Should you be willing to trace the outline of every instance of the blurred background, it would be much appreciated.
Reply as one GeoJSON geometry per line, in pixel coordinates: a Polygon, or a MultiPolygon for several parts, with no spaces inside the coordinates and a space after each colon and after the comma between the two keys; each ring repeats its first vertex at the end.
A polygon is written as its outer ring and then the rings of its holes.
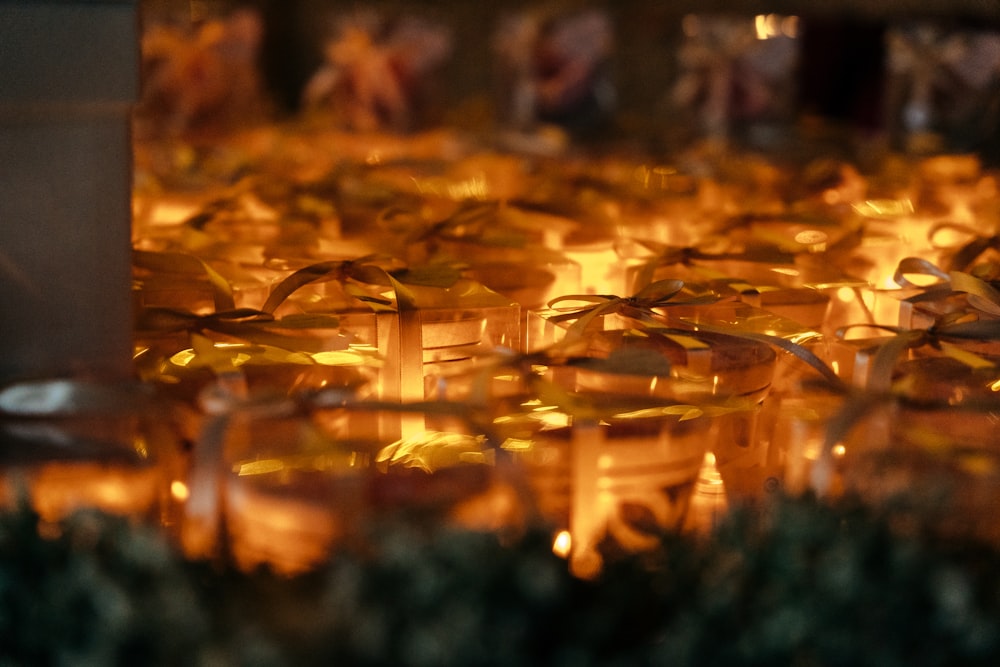
{"type": "MultiPolygon", "coordinates": [[[[421,108],[421,122],[481,126],[509,121],[510,77],[504,75],[503,30],[513,17],[534,16],[558,33],[560,17],[590,10],[599,11],[610,27],[612,42],[602,60],[600,74],[613,97],[613,111],[605,107],[596,122],[581,111],[552,118],[586,140],[634,141],[658,150],[689,141],[699,122],[713,113],[694,95],[679,103],[678,88],[699,57],[708,61],[731,46],[729,56],[745,61],[733,69],[729,109],[715,111],[730,120],[751,115],[750,103],[740,110],[740,97],[752,99],[755,76],[763,81],[763,96],[782,97],[782,118],[772,115],[766,120],[787,138],[790,124],[800,138],[825,143],[824,152],[844,150],[844,135],[851,137],[848,145],[879,140],[904,145],[912,131],[934,130],[937,143],[921,145],[921,150],[975,151],[994,163],[1000,150],[998,138],[1000,50],[1000,3],[989,0],[748,0],[579,2],[571,0],[544,3],[509,0],[488,3],[435,0],[355,3],[338,0],[144,0],[142,13],[147,24],[169,20],[200,20],[248,7],[264,19],[256,57],[276,115],[299,113],[307,85],[327,59],[327,48],[343,16],[363,10],[384,17],[417,16],[448,31],[448,52],[435,73],[436,87],[421,108]],[[780,36],[792,38],[791,58],[779,73],[775,55],[751,55],[730,36],[693,31],[691,17],[752,21],[759,17],[796,18],[780,36]],[[700,40],[705,54],[692,56],[692,43],[700,40]]],[[[560,39],[573,50],[585,50],[593,35],[568,29],[560,39]]],[[[752,142],[768,134],[744,124],[741,137],[752,142]]],[[[513,50],[533,48],[532,58],[542,59],[537,41],[533,46],[515,45],[513,50]]]]}

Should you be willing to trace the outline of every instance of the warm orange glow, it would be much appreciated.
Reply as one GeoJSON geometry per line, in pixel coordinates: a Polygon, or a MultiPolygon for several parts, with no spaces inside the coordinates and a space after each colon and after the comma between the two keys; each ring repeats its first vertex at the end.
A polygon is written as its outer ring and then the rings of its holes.
{"type": "Polygon", "coordinates": [[[795,38],[798,34],[798,16],[782,16],[775,14],[761,14],[754,17],[754,24],[757,40],[765,40],[780,37],[795,38]]]}
{"type": "Polygon", "coordinates": [[[795,235],[794,239],[796,243],[803,245],[811,252],[821,252],[826,250],[828,235],[824,232],[820,230],[804,230],[795,235]]]}
{"type": "Polygon", "coordinates": [[[283,461],[279,459],[262,459],[243,463],[234,466],[234,472],[239,476],[257,475],[275,473],[285,469],[285,465],[283,461]]]}
{"type": "Polygon", "coordinates": [[[582,293],[589,294],[621,294],[625,292],[625,280],[624,271],[620,264],[618,255],[613,243],[609,239],[607,242],[584,246],[565,248],[564,253],[568,258],[579,264],[581,275],[580,284],[582,293]]]}
{"type": "Polygon", "coordinates": [[[914,213],[915,210],[913,202],[909,199],[877,199],[875,200],[868,200],[863,203],[854,207],[857,212],[864,216],[878,219],[883,218],[891,218],[914,213]]]}
{"type": "Polygon", "coordinates": [[[569,531],[563,530],[557,534],[553,542],[552,550],[554,554],[561,558],[568,558],[571,551],[572,542],[572,538],[569,531]]]}
{"type": "Polygon", "coordinates": [[[198,204],[191,202],[172,202],[167,200],[157,202],[149,215],[149,224],[156,226],[167,226],[179,224],[193,216],[198,212],[198,204]]]}
{"type": "Polygon", "coordinates": [[[126,516],[143,514],[155,505],[157,498],[157,474],[154,468],[133,469],[129,468],[112,468],[96,463],[76,463],[69,465],[52,463],[45,466],[36,473],[32,481],[32,495],[35,508],[44,520],[57,521],[82,508],[94,508],[114,514],[126,516]]]}
{"type": "Polygon", "coordinates": [[[691,38],[697,37],[700,31],[700,24],[697,16],[693,14],[689,14],[684,16],[681,22],[682,31],[686,37],[691,38]]]}
{"type": "Polygon", "coordinates": [[[799,17],[794,15],[790,16],[783,17],[780,28],[783,35],[789,38],[795,38],[798,36],[799,28],[799,17]]]}
{"type": "Polygon", "coordinates": [[[776,37],[780,32],[777,16],[773,14],[755,15],[755,29],[757,39],[764,40],[776,37]]]}
{"type": "Polygon", "coordinates": [[[458,201],[471,199],[476,200],[487,200],[491,195],[489,184],[486,179],[485,175],[479,174],[463,180],[458,180],[438,178],[412,179],[419,193],[426,195],[449,198],[458,201]]]}
{"type": "Polygon", "coordinates": [[[174,480],[170,486],[170,491],[171,495],[176,501],[181,502],[187,501],[190,495],[190,491],[187,485],[183,482],[179,480],[174,480]]]}
{"type": "Polygon", "coordinates": [[[698,484],[706,484],[715,487],[722,486],[723,482],[721,475],[716,466],[716,459],[715,454],[709,451],[705,455],[702,467],[699,473],[698,484]]]}

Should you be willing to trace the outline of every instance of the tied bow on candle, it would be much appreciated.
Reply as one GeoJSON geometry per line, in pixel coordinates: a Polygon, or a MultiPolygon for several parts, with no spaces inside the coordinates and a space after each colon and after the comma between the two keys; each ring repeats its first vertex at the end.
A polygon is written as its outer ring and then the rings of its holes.
{"type": "MultiPolygon", "coordinates": [[[[894,380],[894,373],[906,351],[927,345],[965,366],[974,374],[982,374],[981,383],[991,387],[998,367],[994,361],[969,350],[962,343],[1000,341],[1000,319],[981,319],[977,313],[965,311],[941,316],[933,326],[922,329],[908,329],[884,325],[857,325],[862,327],[879,329],[892,335],[877,344],[865,386],[846,395],[844,403],[828,424],[821,453],[812,470],[812,487],[820,495],[826,495],[832,490],[836,457],[835,450],[862,421],[879,410],[906,400],[907,388],[894,380]]],[[[910,257],[901,261],[895,273],[896,283],[913,286],[907,275],[921,275],[934,277],[938,281],[925,287],[927,298],[938,298],[956,293],[965,293],[969,303],[982,313],[1000,318],[1000,292],[988,283],[967,273],[942,270],[922,258],[910,257]]],[[[920,445],[939,454],[963,456],[958,450],[954,451],[945,437],[923,434],[920,439],[920,445]]],[[[852,325],[837,330],[837,336],[843,338],[852,325]]],[[[981,467],[970,465],[964,469],[968,472],[982,471],[981,467]]]]}
{"type": "Polygon", "coordinates": [[[912,287],[916,286],[905,276],[917,274],[937,278],[938,282],[924,288],[926,293],[936,297],[946,292],[965,293],[969,306],[993,318],[1000,317],[1000,292],[989,282],[967,272],[961,271],[943,271],[925,259],[910,256],[901,261],[894,274],[895,283],[905,287],[912,287]]]}
{"type": "MultiPolygon", "coordinates": [[[[340,332],[312,340],[295,334],[309,330],[337,330],[341,321],[336,315],[324,313],[295,313],[276,318],[275,311],[294,291],[309,283],[326,280],[338,280],[346,293],[377,313],[395,313],[416,308],[415,297],[405,285],[454,284],[458,272],[447,267],[433,270],[411,271],[397,268],[398,280],[383,265],[391,262],[385,257],[373,255],[354,260],[322,262],[302,268],[289,276],[276,286],[261,309],[233,308],[231,300],[218,299],[228,306],[213,313],[201,314],[170,308],[145,308],[138,312],[136,326],[139,331],[166,333],[187,331],[191,336],[192,346],[188,365],[207,367],[223,375],[243,363],[338,363],[344,360],[336,354],[351,349],[353,338],[340,332]],[[211,332],[244,342],[217,347],[206,335],[211,332]],[[364,285],[389,287],[394,298],[371,294],[364,285]]],[[[142,253],[143,265],[195,268],[208,268],[180,254],[142,253]]],[[[225,280],[217,284],[221,295],[225,294],[225,280]]]]}
{"type": "Polygon", "coordinates": [[[269,313],[254,309],[244,308],[201,315],[177,309],[163,308],[148,308],[142,310],[137,319],[136,329],[140,332],[185,332],[204,335],[213,332],[258,345],[291,350],[295,349],[308,354],[347,349],[352,339],[344,335],[312,339],[293,333],[311,330],[337,330],[341,320],[335,315],[317,313],[291,314],[278,318],[269,313]]]}
{"type": "MultiPolygon", "coordinates": [[[[351,261],[339,260],[315,263],[298,270],[286,278],[273,289],[262,308],[266,312],[272,313],[296,290],[310,283],[333,280],[339,283],[347,294],[368,306],[375,312],[386,312],[416,308],[415,298],[405,286],[383,264],[392,262],[391,258],[378,255],[370,255],[351,261]],[[371,294],[360,285],[391,287],[394,299],[371,294]]],[[[458,278],[457,273],[444,270],[445,283],[451,284],[458,278]]],[[[420,284],[420,274],[413,272],[410,276],[410,283],[420,284]]]]}
{"type": "Polygon", "coordinates": [[[336,317],[319,314],[297,315],[275,318],[274,312],[294,292],[302,286],[315,282],[333,280],[342,284],[345,293],[377,312],[394,312],[398,309],[411,309],[415,307],[415,298],[403,284],[448,286],[458,280],[458,270],[450,267],[435,267],[419,270],[395,269],[392,274],[385,266],[393,261],[385,256],[371,255],[350,261],[341,260],[316,263],[297,270],[276,285],[260,310],[249,308],[235,308],[230,284],[207,263],[193,256],[180,253],[134,251],[134,265],[149,270],[204,276],[212,287],[216,311],[204,315],[173,308],[143,308],[137,316],[137,329],[153,331],[197,331],[210,330],[258,339],[261,334],[252,332],[262,326],[296,329],[336,326],[336,317]],[[372,294],[361,285],[387,286],[392,290],[393,299],[372,294]]]}
{"type": "Polygon", "coordinates": [[[905,275],[919,274],[937,277],[939,282],[927,287],[925,294],[935,298],[955,293],[963,293],[972,309],[942,316],[932,326],[921,329],[908,329],[903,327],[877,324],[848,325],[837,330],[836,335],[843,340],[851,329],[862,328],[886,332],[892,335],[877,344],[866,384],[867,390],[878,393],[888,393],[891,389],[894,368],[905,351],[927,345],[973,368],[994,367],[995,363],[963,347],[960,343],[976,341],[1000,341],[1000,298],[1000,292],[988,283],[969,274],[955,271],[944,272],[922,258],[911,257],[901,261],[895,272],[895,281],[902,286],[914,286],[905,275]],[[990,319],[981,319],[980,314],[990,315],[990,319]]]}
{"type": "Polygon", "coordinates": [[[484,203],[475,202],[464,204],[441,221],[427,222],[419,213],[398,207],[392,207],[381,212],[377,223],[396,234],[407,234],[411,243],[426,242],[433,245],[435,241],[445,240],[474,242],[481,245],[520,248],[527,246],[531,237],[542,237],[545,231],[528,216],[518,214],[507,206],[492,202],[484,203]]]}
{"type": "MultiPolygon", "coordinates": [[[[642,260],[635,281],[637,287],[644,287],[650,285],[658,269],[676,265],[697,266],[698,262],[727,261],[756,262],[772,265],[794,266],[795,254],[778,247],[761,245],[746,248],[738,252],[722,252],[710,251],[697,246],[673,246],[652,241],[637,239],[623,239],[616,242],[615,249],[618,256],[624,259],[637,259],[642,260]]],[[[725,278],[726,276],[715,275],[706,277],[715,278],[725,278]]]]}
{"type": "Polygon", "coordinates": [[[587,302],[592,304],[573,308],[555,315],[550,320],[557,322],[575,320],[567,331],[567,336],[580,337],[597,318],[615,314],[635,319],[648,324],[661,324],[656,317],[656,309],[677,305],[689,305],[713,303],[719,300],[718,296],[711,292],[685,293],[685,282],[678,280],[668,279],[651,283],[630,297],[619,297],[611,295],[568,295],[554,299],[547,304],[552,307],[561,302],[587,302]]]}
{"type": "Polygon", "coordinates": [[[946,251],[947,268],[951,270],[964,271],[969,271],[983,254],[990,250],[1000,251],[1000,234],[982,234],[980,230],[968,225],[954,222],[942,222],[934,225],[929,232],[929,240],[935,248],[946,251]],[[941,246],[935,242],[935,238],[942,233],[957,233],[971,238],[965,244],[955,247],[947,247],[941,246]]]}

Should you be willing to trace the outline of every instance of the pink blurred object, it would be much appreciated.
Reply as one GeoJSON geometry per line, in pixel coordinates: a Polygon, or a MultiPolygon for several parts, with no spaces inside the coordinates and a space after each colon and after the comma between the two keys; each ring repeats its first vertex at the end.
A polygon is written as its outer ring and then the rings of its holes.
{"type": "Polygon", "coordinates": [[[224,131],[242,123],[261,119],[265,108],[263,88],[258,71],[258,55],[263,34],[261,17],[251,9],[240,9],[225,17],[211,18],[197,25],[154,24],[147,27],[142,38],[142,96],[136,111],[136,130],[138,138],[183,136],[191,133],[224,131]]]}
{"type": "Polygon", "coordinates": [[[336,123],[350,129],[365,131],[384,129],[402,130],[411,129],[415,121],[420,93],[426,77],[446,60],[451,50],[451,38],[447,29],[418,18],[406,17],[388,20],[372,12],[359,12],[339,20],[334,37],[326,44],[324,65],[312,76],[303,93],[304,108],[314,113],[332,114],[336,123]]]}

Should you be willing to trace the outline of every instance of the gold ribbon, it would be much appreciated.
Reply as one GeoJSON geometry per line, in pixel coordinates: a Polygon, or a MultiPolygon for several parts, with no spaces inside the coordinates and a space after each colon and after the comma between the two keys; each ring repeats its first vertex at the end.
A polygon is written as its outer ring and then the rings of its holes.
{"type": "Polygon", "coordinates": [[[783,337],[775,335],[741,330],[736,327],[729,326],[725,327],[701,323],[691,324],[698,330],[741,338],[770,345],[784,352],[791,354],[817,371],[831,390],[839,392],[846,391],[846,386],[841,378],[836,374],[834,370],[810,350],[801,344],[783,337]]]}
{"type": "MultiPolygon", "coordinates": [[[[889,392],[895,365],[906,350],[928,345],[957,360],[974,367],[994,366],[993,362],[950,342],[955,340],[978,341],[1000,341],[1000,319],[980,319],[977,313],[958,312],[939,317],[935,324],[925,329],[908,329],[897,326],[870,323],[844,326],[834,333],[839,338],[844,340],[851,329],[861,328],[878,330],[892,334],[885,341],[877,343],[867,384],[869,391],[889,392]]],[[[969,305],[982,312],[1000,318],[1000,292],[988,283],[968,273],[957,271],[945,272],[927,260],[915,256],[902,259],[894,273],[894,282],[905,287],[918,287],[905,276],[916,274],[937,278],[938,282],[922,288],[924,293],[906,300],[912,302],[944,298],[955,293],[965,293],[969,305]]]]}
{"type": "Polygon", "coordinates": [[[1000,317],[1000,292],[988,282],[967,272],[954,270],[945,272],[927,260],[915,256],[902,259],[894,273],[894,281],[901,286],[924,289],[923,293],[907,300],[913,302],[941,298],[956,292],[967,294],[967,303],[974,308],[995,317],[1000,317]],[[930,276],[938,279],[938,283],[922,287],[914,284],[905,276],[914,274],[930,276]]]}
{"type": "Polygon", "coordinates": [[[696,246],[674,246],[648,240],[635,239],[616,242],[616,253],[623,259],[635,259],[641,256],[633,250],[636,245],[653,253],[641,264],[636,284],[643,287],[650,284],[658,268],[677,265],[692,266],[698,261],[738,261],[790,265],[794,264],[795,254],[770,246],[755,246],[740,252],[708,252],[696,246]]]}
{"type": "Polygon", "coordinates": [[[536,219],[529,210],[506,202],[465,202],[453,213],[444,219],[427,224],[419,213],[400,207],[390,207],[378,215],[379,224],[392,232],[406,235],[410,242],[424,242],[433,243],[437,241],[467,242],[489,247],[508,248],[529,248],[533,238],[542,236],[551,231],[552,225],[561,226],[550,216],[536,219]]]}
{"type": "Polygon", "coordinates": [[[928,260],[918,257],[906,257],[899,262],[893,276],[894,282],[902,287],[928,289],[928,287],[915,284],[908,279],[907,275],[920,275],[929,276],[938,279],[938,286],[943,286],[951,280],[949,273],[941,269],[928,260]]]}
{"type": "Polygon", "coordinates": [[[294,292],[307,284],[329,280],[337,281],[349,295],[366,305],[376,312],[394,312],[398,310],[407,310],[416,308],[413,295],[377,261],[384,263],[391,260],[385,255],[368,255],[356,260],[340,260],[320,262],[302,268],[287,277],[273,288],[261,310],[267,313],[272,313],[294,292]],[[395,306],[392,299],[372,295],[363,289],[359,284],[387,286],[391,288],[395,297],[395,306]]]}
{"type": "MultiPolygon", "coordinates": [[[[252,343],[312,353],[342,348],[331,348],[329,341],[309,341],[300,336],[283,333],[279,331],[300,331],[310,329],[337,329],[341,319],[335,315],[320,313],[293,314],[278,318],[269,313],[247,308],[201,315],[179,309],[159,308],[148,308],[140,311],[135,325],[138,331],[167,333],[174,332],[203,333],[207,331],[214,331],[252,343]]],[[[345,338],[344,347],[349,343],[345,338]]]]}
{"type": "Polygon", "coordinates": [[[883,342],[877,343],[877,349],[874,353],[866,389],[877,392],[888,392],[891,386],[893,371],[900,357],[907,350],[929,345],[946,355],[973,367],[991,367],[996,365],[989,360],[950,342],[954,340],[979,341],[1000,341],[1000,320],[964,320],[965,314],[958,314],[943,319],[938,323],[926,329],[906,329],[897,326],[874,324],[848,325],[837,330],[836,336],[845,340],[848,330],[859,327],[880,330],[893,334],[883,342]]]}
{"type": "Polygon", "coordinates": [[[952,247],[942,246],[935,243],[935,237],[943,231],[958,232],[973,237],[967,242],[948,254],[948,269],[966,271],[970,269],[977,258],[988,249],[1000,250],[1000,235],[982,235],[980,230],[964,224],[953,222],[940,222],[931,227],[928,233],[929,240],[935,248],[945,250],[952,250],[952,247]]]}
{"type": "Polygon", "coordinates": [[[458,270],[453,267],[399,270],[399,280],[379,263],[388,263],[391,259],[380,255],[369,255],[353,261],[332,261],[316,263],[298,270],[276,285],[260,310],[233,307],[231,292],[225,279],[196,257],[175,253],[154,253],[139,251],[137,263],[147,269],[192,272],[203,271],[216,288],[216,303],[228,306],[208,314],[198,314],[185,310],[166,308],[144,308],[137,315],[136,328],[142,331],[171,332],[191,332],[216,331],[251,342],[282,348],[303,349],[303,341],[295,337],[276,333],[276,329],[300,330],[311,328],[334,328],[340,325],[336,315],[318,313],[296,314],[276,319],[274,312],[293,292],[307,284],[324,280],[337,280],[343,287],[345,292],[376,312],[393,312],[416,309],[416,296],[403,284],[420,285],[435,285],[450,284],[457,280],[458,270]],[[358,283],[391,287],[395,299],[372,295],[358,283]]]}
{"type": "Polygon", "coordinates": [[[175,252],[159,252],[139,250],[133,250],[132,261],[134,266],[156,273],[176,273],[205,277],[212,289],[214,305],[217,312],[235,309],[235,303],[231,286],[226,279],[203,260],[193,255],[175,252]]]}
{"type": "Polygon", "coordinates": [[[673,279],[665,279],[648,284],[631,297],[619,297],[612,295],[566,295],[549,301],[547,305],[552,309],[559,303],[568,301],[589,302],[591,305],[571,309],[548,318],[553,322],[576,321],[568,328],[567,335],[580,336],[596,318],[617,314],[635,319],[643,323],[658,324],[655,314],[656,309],[676,305],[697,305],[718,302],[721,298],[713,293],[679,299],[675,298],[681,293],[685,285],[684,281],[673,279]]]}

